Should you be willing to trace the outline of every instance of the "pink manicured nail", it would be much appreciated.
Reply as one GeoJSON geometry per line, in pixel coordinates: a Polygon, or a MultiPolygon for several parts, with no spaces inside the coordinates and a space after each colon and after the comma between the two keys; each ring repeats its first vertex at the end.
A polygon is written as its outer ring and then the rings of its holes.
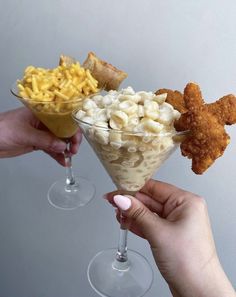
{"type": "Polygon", "coordinates": [[[115,195],[113,199],[115,203],[120,209],[125,211],[129,209],[131,205],[131,201],[128,197],[120,195],[115,195]]]}

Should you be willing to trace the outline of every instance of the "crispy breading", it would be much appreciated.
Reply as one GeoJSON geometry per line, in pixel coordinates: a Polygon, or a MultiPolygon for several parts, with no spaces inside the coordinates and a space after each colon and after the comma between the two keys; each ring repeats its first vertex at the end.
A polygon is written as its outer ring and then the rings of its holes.
{"type": "Polygon", "coordinates": [[[223,97],[214,103],[206,104],[204,103],[199,86],[194,83],[190,83],[185,87],[184,94],[184,99],[185,105],[188,109],[188,111],[181,114],[181,117],[175,121],[175,127],[177,131],[189,131],[187,135],[181,144],[181,149],[182,155],[192,159],[192,170],[197,174],[202,174],[213,164],[215,160],[221,156],[229,143],[231,139],[224,129],[224,125],[230,125],[236,123],[236,97],[233,95],[228,95],[223,97]]]}
{"type": "Polygon", "coordinates": [[[187,122],[188,123],[187,127],[190,126],[190,132],[181,144],[181,149],[183,156],[187,156],[188,158],[192,159],[192,170],[197,174],[201,174],[207,170],[214,162],[216,159],[222,155],[229,142],[230,139],[228,135],[224,130],[224,126],[219,123],[216,117],[212,116],[208,111],[206,107],[202,107],[197,110],[188,113],[187,122]]]}
{"type": "Polygon", "coordinates": [[[186,112],[182,114],[181,115],[179,119],[175,121],[174,125],[176,130],[180,132],[181,131],[189,131],[191,128],[192,120],[191,116],[191,112],[189,111],[186,112]]]}
{"type": "Polygon", "coordinates": [[[118,69],[112,65],[100,59],[92,52],[91,51],[88,55],[87,59],[84,61],[83,66],[84,68],[89,69],[92,75],[99,83],[98,87],[107,90],[107,91],[112,90],[117,90],[119,87],[121,83],[128,75],[123,71],[118,69]]]}
{"type": "Polygon", "coordinates": [[[197,108],[195,107],[200,106],[204,104],[204,100],[203,100],[200,88],[197,84],[191,82],[187,84],[184,90],[183,101],[184,99],[185,107],[188,109],[186,110],[191,110],[197,108]]]}
{"type": "Polygon", "coordinates": [[[231,125],[236,123],[236,98],[234,95],[230,94],[221,98],[217,101],[215,103],[207,104],[206,104],[209,111],[216,116],[219,122],[227,125],[231,125]]]}
{"type": "Polygon", "coordinates": [[[156,95],[167,93],[167,95],[166,102],[170,104],[177,110],[181,113],[183,113],[187,111],[183,97],[183,94],[177,90],[173,91],[172,90],[163,88],[164,89],[160,89],[155,92],[156,95]]]}

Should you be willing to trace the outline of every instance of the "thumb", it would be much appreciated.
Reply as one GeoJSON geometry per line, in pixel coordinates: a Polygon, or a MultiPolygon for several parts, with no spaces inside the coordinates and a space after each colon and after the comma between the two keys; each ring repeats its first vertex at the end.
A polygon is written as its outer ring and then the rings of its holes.
{"type": "Polygon", "coordinates": [[[121,195],[115,195],[113,199],[114,202],[121,212],[124,217],[130,220],[135,227],[139,229],[139,230],[149,242],[152,241],[153,238],[158,231],[158,229],[162,228],[163,223],[161,218],[156,214],[149,210],[143,203],[132,196],[128,195],[125,196],[121,195]]]}
{"type": "Polygon", "coordinates": [[[66,143],[63,141],[54,136],[53,134],[47,131],[38,130],[34,128],[31,128],[31,132],[30,130],[29,132],[26,139],[27,141],[26,145],[30,145],[38,149],[49,151],[57,152],[58,153],[63,152],[66,148],[66,143]]]}

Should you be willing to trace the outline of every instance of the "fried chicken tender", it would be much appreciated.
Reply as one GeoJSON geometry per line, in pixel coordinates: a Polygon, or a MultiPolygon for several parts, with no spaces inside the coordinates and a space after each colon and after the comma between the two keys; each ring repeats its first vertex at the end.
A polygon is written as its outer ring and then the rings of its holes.
{"type": "Polygon", "coordinates": [[[181,92],[177,91],[178,90],[173,91],[169,89],[163,89],[165,88],[161,89],[160,89],[155,92],[156,95],[167,93],[167,95],[166,102],[170,104],[177,110],[181,113],[183,113],[187,111],[184,100],[183,95],[181,92]]]}
{"type": "Polygon", "coordinates": [[[182,155],[192,159],[192,170],[197,174],[202,174],[213,164],[216,159],[223,155],[224,151],[229,143],[231,139],[224,129],[224,125],[231,125],[236,123],[236,97],[233,95],[228,95],[223,97],[214,103],[208,104],[205,103],[202,97],[201,91],[198,85],[194,83],[190,83],[185,87],[183,99],[188,112],[182,113],[180,118],[175,121],[175,127],[177,131],[184,131],[188,130],[189,132],[181,144],[181,149],[182,155]]]}
{"type": "Polygon", "coordinates": [[[83,66],[84,68],[89,69],[92,75],[98,82],[98,87],[101,88],[105,89],[106,91],[113,90],[117,90],[119,87],[121,83],[128,75],[123,71],[118,69],[112,65],[100,59],[92,52],[91,51],[88,55],[87,59],[84,61],[83,66]]]}
{"type": "Polygon", "coordinates": [[[213,116],[208,111],[206,107],[201,107],[197,110],[191,111],[184,114],[184,121],[181,120],[176,122],[176,131],[183,131],[187,128],[190,132],[181,144],[181,149],[182,155],[192,159],[192,170],[197,174],[201,174],[209,168],[217,158],[221,156],[228,144],[230,139],[228,135],[225,131],[224,126],[218,122],[217,118],[213,116]]]}

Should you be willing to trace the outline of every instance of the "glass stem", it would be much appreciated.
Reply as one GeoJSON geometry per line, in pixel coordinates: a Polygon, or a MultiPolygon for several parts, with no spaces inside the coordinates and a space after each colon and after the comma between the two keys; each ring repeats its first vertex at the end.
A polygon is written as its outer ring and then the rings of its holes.
{"type": "Polygon", "coordinates": [[[129,263],[127,253],[127,240],[128,230],[124,227],[123,222],[124,218],[121,212],[120,217],[120,228],[119,235],[118,248],[116,254],[115,260],[113,264],[113,268],[120,270],[127,270],[129,267],[129,263]]]}
{"type": "Polygon", "coordinates": [[[64,152],[65,161],[66,167],[66,184],[67,190],[70,190],[70,186],[73,186],[75,184],[75,180],[72,169],[72,159],[70,151],[70,143],[68,139],[66,142],[67,146],[64,152]]]}

